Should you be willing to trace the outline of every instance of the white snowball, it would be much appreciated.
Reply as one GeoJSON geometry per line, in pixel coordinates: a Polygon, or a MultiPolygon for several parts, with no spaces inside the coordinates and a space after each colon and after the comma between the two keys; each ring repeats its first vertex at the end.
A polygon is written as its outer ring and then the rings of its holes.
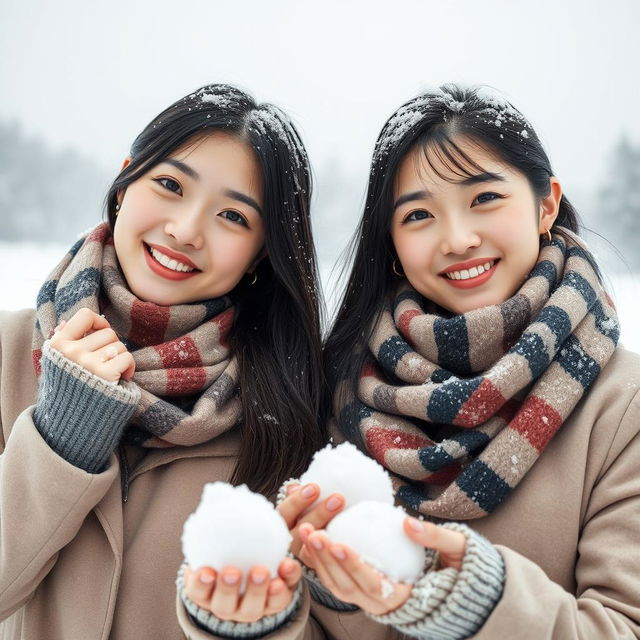
{"type": "Polygon", "coordinates": [[[332,542],[344,544],[360,554],[363,560],[396,582],[414,583],[421,575],[425,561],[425,548],[411,540],[403,530],[403,521],[407,514],[402,508],[371,501],[364,501],[338,514],[328,525],[326,531],[332,542]]]}
{"type": "Polygon", "coordinates": [[[343,443],[334,448],[330,445],[316,452],[308,469],[299,479],[302,485],[312,482],[316,483],[320,486],[321,492],[319,497],[312,506],[336,492],[341,493],[345,498],[347,508],[366,500],[371,500],[393,505],[394,501],[394,495],[391,480],[384,468],[371,458],[362,453],[352,443],[343,443]]]}
{"type": "Polygon", "coordinates": [[[291,541],[291,536],[284,520],[269,501],[263,496],[252,492],[244,485],[236,487],[223,482],[205,484],[201,501],[196,510],[185,521],[182,538],[183,552],[187,562],[193,570],[206,566],[219,570],[226,566],[234,566],[243,571],[242,592],[246,583],[247,572],[255,565],[262,565],[269,569],[272,577],[277,577],[277,568],[286,555],[291,541]]]}

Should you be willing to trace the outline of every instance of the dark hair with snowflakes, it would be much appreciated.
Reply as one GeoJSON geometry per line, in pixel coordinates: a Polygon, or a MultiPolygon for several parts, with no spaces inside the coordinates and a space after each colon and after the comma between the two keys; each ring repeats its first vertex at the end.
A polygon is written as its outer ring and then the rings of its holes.
{"type": "Polygon", "coordinates": [[[239,385],[242,390],[241,448],[233,481],[247,483],[252,489],[265,492],[275,491],[284,479],[301,473],[324,440],[324,414],[327,409],[321,364],[319,289],[315,254],[310,225],[311,172],[306,152],[296,129],[282,111],[268,103],[259,104],[245,92],[224,83],[205,86],[175,102],[150,122],[134,141],[130,151],[131,161],[115,179],[106,196],[106,211],[111,229],[115,226],[118,194],[176,150],[217,131],[229,134],[248,144],[254,152],[261,170],[264,188],[263,216],[266,258],[260,261],[255,273],[257,278],[255,287],[243,279],[229,295],[236,307],[235,323],[232,332],[232,345],[239,364],[239,385]]]}
{"type": "MultiPolygon", "coordinates": [[[[360,370],[373,320],[382,310],[397,279],[394,275],[393,264],[397,257],[390,234],[394,181],[402,161],[412,149],[422,149],[427,163],[439,177],[451,182],[440,170],[445,166],[454,176],[464,179],[484,170],[465,153],[456,142],[462,139],[471,141],[490,152],[526,177],[537,201],[549,195],[552,172],[550,161],[535,131],[521,112],[496,91],[485,87],[462,87],[455,84],[446,84],[434,90],[428,91],[406,102],[385,123],[375,145],[364,211],[346,255],[353,256],[353,264],[337,315],[325,346],[325,366],[330,388],[334,388],[338,381],[348,379],[355,381],[360,370]]],[[[562,227],[577,233],[581,225],[578,213],[563,194],[558,215],[552,230],[562,235],[562,227]]],[[[589,259],[598,274],[597,265],[589,259]]]]}

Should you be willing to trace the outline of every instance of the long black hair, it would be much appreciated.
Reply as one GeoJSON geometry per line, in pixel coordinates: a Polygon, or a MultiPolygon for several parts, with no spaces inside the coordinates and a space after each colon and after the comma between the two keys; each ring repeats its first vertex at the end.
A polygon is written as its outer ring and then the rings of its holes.
{"type": "MultiPolygon", "coordinates": [[[[392,264],[397,257],[390,232],[394,182],[400,164],[407,154],[415,149],[421,149],[430,167],[441,178],[452,182],[483,171],[456,142],[466,138],[495,155],[526,177],[538,202],[550,194],[551,163],[535,131],[523,115],[497,92],[485,87],[464,88],[454,84],[446,84],[406,102],[387,120],[376,142],[363,215],[350,244],[348,253],[355,256],[338,312],[324,348],[325,369],[330,388],[334,391],[340,381],[351,381],[344,388],[346,393],[353,392],[364,359],[374,320],[383,309],[397,283],[392,264]],[[450,175],[444,175],[438,166],[450,169],[450,175]]],[[[553,231],[562,234],[564,228],[577,233],[581,225],[577,212],[563,194],[553,231]]]]}
{"type": "Polygon", "coordinates": [[[264,185],[263,206],[266,258],[261,260],[256,270],[257,282],[251,287],[245,278],[229,294],[236,308],[231,347],[238,358],[240,396],[242,405],[240,454],[233,476],[233,482],[247,484],[256,491],[272,494],[288,476],[297,476],[305,469],[312,455],[324,442],[327,405],[321,358],[319,285],[310,221],[310,203],[312,184],[309,162],[298,132],[283,112],[271,104],[259,104],[248,94],[230,85],[212,84],[201,88],[174,103],[150,122],[135,140],[130,151],[131,161],[116,178],[106,195],[106,212],[112,231],[115,225],[118,194],[176,150],[216,131],[228,133],[245,142],[252,148],[261,170],[264,185]]]}

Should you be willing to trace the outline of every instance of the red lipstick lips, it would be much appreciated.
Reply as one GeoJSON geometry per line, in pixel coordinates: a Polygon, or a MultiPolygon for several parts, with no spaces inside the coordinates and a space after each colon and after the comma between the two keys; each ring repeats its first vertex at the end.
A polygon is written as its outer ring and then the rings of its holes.
{"type": "Polygon", "coordinates": [[[145,244],[144,251],[145,259],[150,269],[155,273],[160,276],[170,280],[184,280],[197,275],[200,271],[191,260],[184,255],[161,246],[153,244],[145,244]],[[186,272],[176,271],[163,265],[154,258],[150,251],[150,246],[170,258],[174,259],[194,269],[194,271],[186,272]]]}
{"type": "Polygon", "coordinates": [[[447,283],[455,288],[464,289],[474,288],[485,283],[491,278],[495,271],[499,261],[497,258],[479,258],[451,265],[438,274],[444,278],[447,283]],[[451,279],[445,274],[457,271],[468,270],[479,265],[483,265],[487,263],[494,263],[490,269],[474,277],[462,280],[451,279]]]}

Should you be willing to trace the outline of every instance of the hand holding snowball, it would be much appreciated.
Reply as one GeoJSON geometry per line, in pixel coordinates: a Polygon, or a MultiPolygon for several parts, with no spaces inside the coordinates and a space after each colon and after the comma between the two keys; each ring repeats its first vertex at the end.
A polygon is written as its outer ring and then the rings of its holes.
{"type": "Polygon", "coordinates": [[[184,576],[185,594],[200,607],[209,611],[222,620],[230,620],[236,622],[255,622],[265,616],[272,615],[288,607],[301,576],[301,567],[296,561],[287,558],[278,566],[278,578],[271,578],[267,568],[259,565],[251,568],[245,591],[241,595],[242,570],[232,566],[224,567],[219,573],[211,567],[203,567],[196,571],[186,568],[184,576]]]}
{"type": "MultiPolygon", "coordinates": [[[[306,564],[313,566],[321,582],[337,599],[353,604],[374,615],[383,615],[401,607],[410,597],[412,585],[402,582],[391,581],[371,566],[363,561],[360,555],[344,544],[333,543],[325,531],[317,531],[312,525],[306,523],[301,527],[300,535],[304,545],[299,558],[306,564]]],[[[450,567],[460,570],[466,547],[466,539],[462,533],[448,530],[431,523],[408,517],[404,519],[403,528],[408,538],[423,547],[435,550],[439,553],[439,569],[450,567]]]]}
{"type": "Polygon", "coordinates": [[[280,612],[288,606],[301,576],[301,568],[298,562],[285,557],[291,540],[286,524],[270,502],[263,496],[252,492],[244,485],[234,487],[222,481],[205,485],[200,504],[185,522],[182,539],[185,558],[188,566],[184,574],[185,595],[202,608],[213,613],[217,618],[238,622],[254,622],[265,616],[280,612]]]}
{"type": "Polygon", "coordinates": [[[278,510],[287,523],[293,539],[291,550],[298,558],[303,544],[300,538],[299,532],[302,525],[308,523],[315,529],[325,528],[335,516],[344,509],[366,500],[374,500],[393,505],[393,490],[391,481],[388,475],[378,463],[363,454],[352,443],[343,443],[334,448],[330,445],[316,452],[309,467],[301,477],[299,485],[289,485],[287,498],[279,505],[278,510]]]}
{"type": "Polygon", "coordinates": [[[320,495],[320,489],[317,484],[311,483],[306,485],[292,484],[288,486],[288,495],[277,507],[278,511],[285,521],[289,529],[292,539],[290,550],[298,558],[303,545],[300,535],[300,527],[305,524],[309,524],[314,529],[322,529],[341,511],[345,503],[344,497],[338,493],[331,494],[324,500],[311,509],[310,508],[320,495]]]}

